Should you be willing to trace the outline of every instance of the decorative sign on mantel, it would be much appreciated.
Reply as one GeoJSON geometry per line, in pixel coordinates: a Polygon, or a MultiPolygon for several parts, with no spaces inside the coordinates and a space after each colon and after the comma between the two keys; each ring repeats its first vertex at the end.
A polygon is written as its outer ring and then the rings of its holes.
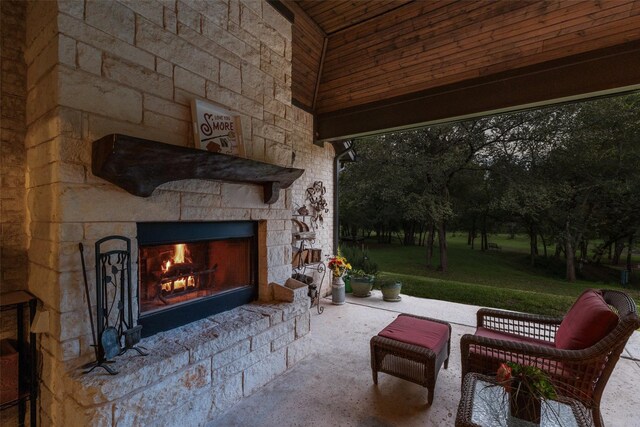
{"type": "Polygon", "coordinates": [[[192,100],[191,110],[194,129],[194,138],[196,142],[196,147],[208,151],[239,156],[244,156],[244,148],[242,142],[242,135],[240,121],[240,117],[233,114],[223,108],[213,104],[204,102],[200,100],[192,100]]]}

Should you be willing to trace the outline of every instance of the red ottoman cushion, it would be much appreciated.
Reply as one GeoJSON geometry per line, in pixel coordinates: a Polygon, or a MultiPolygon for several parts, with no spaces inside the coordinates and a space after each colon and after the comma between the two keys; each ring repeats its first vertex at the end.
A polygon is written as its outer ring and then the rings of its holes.
{"type": "Polygon", "coordinates": [[[449,327],[445,324],[439,323],[417,318],[410,316],[400,315],[377,335],[398,341],[431,349],[436,353],[439,353],[447,343],[449,338],[449,327]]]}

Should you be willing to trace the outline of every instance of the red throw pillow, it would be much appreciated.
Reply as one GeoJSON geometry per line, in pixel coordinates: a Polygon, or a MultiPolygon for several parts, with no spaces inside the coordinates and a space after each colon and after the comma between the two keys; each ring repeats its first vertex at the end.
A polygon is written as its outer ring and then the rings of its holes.
{"type": "Polygon", "coordinates": [[[555,340],[556,348],[576,350],[587,348],[595,344],[603,338],[614,329],[618,321],[618,316],[606,303],[600,293],[594,290],[588,290],[583,293],[573,305],[564,318],[556,333],[555,340]]]}

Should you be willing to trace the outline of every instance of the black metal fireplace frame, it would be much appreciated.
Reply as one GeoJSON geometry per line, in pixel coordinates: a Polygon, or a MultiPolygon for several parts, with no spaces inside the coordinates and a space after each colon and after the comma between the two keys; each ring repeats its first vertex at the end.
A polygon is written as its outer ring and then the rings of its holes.
{"type": "MultiPolygon", "coordinates": [[[[252,259],[251,284],[243,287],[164,309],[158,312],[143,314],[138,314],[138,324],[142,326],[142,336],[147,337],[163,331],[169,330],[215,314],[229,310],[256,300],[258,295],[258,221],[220,221],[218,222],[146,222],[137,224],[137,232],[138,246],[186,243],[192,243],[204,241],[243,238],[250,238],[252,259]]],[[[140,307],[140,296],[138,291],[138,307],[140,307]]]]}

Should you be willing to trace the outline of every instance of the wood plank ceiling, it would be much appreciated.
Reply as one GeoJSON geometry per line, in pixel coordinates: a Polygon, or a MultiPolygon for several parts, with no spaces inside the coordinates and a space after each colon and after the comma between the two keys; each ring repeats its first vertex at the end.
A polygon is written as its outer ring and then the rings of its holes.
{"type": "Polygon", "coordinates": [[[316,114],[318,140],[328,140],[485,111],[640,84],[640,0],[577,1],[503,0],[489,1],[415,0],[281,0],[294,16],[292,74],[293,103],[316,114]]]}

